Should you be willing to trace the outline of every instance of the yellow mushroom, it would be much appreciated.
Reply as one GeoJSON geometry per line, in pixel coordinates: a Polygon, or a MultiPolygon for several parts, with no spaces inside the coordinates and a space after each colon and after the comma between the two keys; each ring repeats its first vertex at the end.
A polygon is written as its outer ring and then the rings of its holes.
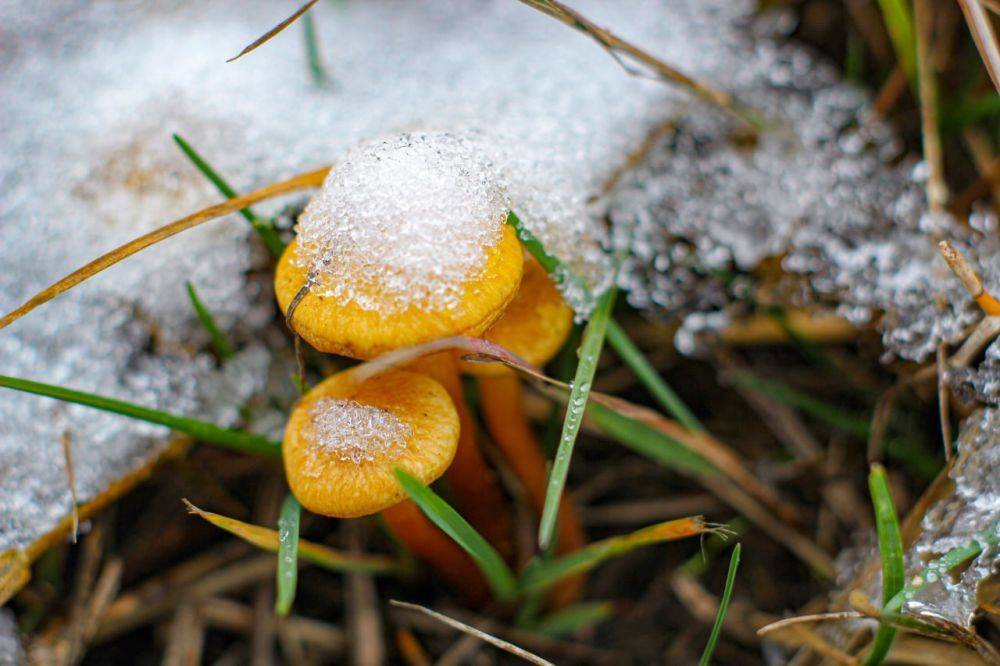
{"type": "Polygon", "coordinates": [[[457,447],[459,431],[458,415],[448,394],[435,380],[417,373],[396,369],[355,384],[349,372],[340,373],[325,380],[307,393],[292,412],[285,433],[282,452],[289,486],[302,505],[313,512],[332,517],[349,518],[373,514],[396,504],[407,497],[393,472],[397,466],[427,484],[437,479],[451,464],[457,447]]]}
{"type": "MultiPolygon", "coordinates": [[[[563,346],[573,326],[574,313],[544,269],[534,258],[527,256],[524,261],[523,275],[519,290],[500,318],[479,337],[499,345],[512,352],[533,366],[540,367],[548,363],[563,346]]],[[[462,362],[461,371],[478,376],[493,376],[510,374],[510,370],[500,364],[490,363],[462,362]]]]}

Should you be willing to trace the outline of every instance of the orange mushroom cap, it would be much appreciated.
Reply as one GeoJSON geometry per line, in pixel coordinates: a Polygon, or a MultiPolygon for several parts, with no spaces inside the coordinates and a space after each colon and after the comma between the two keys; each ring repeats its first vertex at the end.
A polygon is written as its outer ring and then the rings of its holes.
{"type": "MultiPolygon", "coordinates": [[[[291,324],[296,333],[318,350],[356,358],[369,359],[392,350],[454,335],[478,336],[499,317],[517,293],[523,270],[523,257],[519,241],[511,228],[504,226],[500,240],[488,249],[484,269],[464,284],[459,305],[446,309],[435,309],[415,304],[401,312],[387,315],[376,310],[363,309],[354,301],[342,302],[337,299],[310,292],[302,298],[294,311],[291,324]]],[[[297,243],[293,241],[279,260],[275,276],[275,291],[278,302],[284,313],[306,282],[308,271],[297,262],[297,243]]]]}
{"type": "MultiPolygon", "coordinates": [[[[573,325],[574,314],[545,270],[534,258],[527,256],[524,263],[523,277],[518,292],[502,315],[481,337],[486,340],[502,346],[536,367],[544,366],[551,360],[563,345],[568,337],[573,325]]],[[[462,372],[482,376],[495,376],[509,371],[504,366],[494,363],[462,362],[462,372]]]]}
{"type": "Polygon", "coordinates": [[[432,483],[448,468],[456,452],[460,428],[457,412],[445,389],[433,379],[413,372],[394,369],[358,383],[346,371],[326,379],[308,392],[293,410],[286,428],[282,449],[287,480],[293,493],[303,506],[313,512],[333,517],[348,518],[373,514],[394,505],[407,497],[393,470],[399,467],[424,483],[432,483]]]}

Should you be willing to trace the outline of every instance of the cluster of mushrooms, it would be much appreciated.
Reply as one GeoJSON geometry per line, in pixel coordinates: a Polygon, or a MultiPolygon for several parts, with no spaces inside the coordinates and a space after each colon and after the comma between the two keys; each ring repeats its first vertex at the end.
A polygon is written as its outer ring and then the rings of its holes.
{"type": "MultiPolygon", "coordinates": [[[[385,525],[416,555],[428,563],[472,603],[486,599],[488,587],[470,558],[422,514],[405,492],[394,472],[398,467],[427,485],[444,476],[447,488],[460,513],[509,561],[514,553],[509,506],[480,445],[481,435],[464,397],[460,373],[475,376],[485,428],[537,513],[544,504],[547,470],[545,456],[523,412],[520,380],[512,370],[499,364],[466,362],[453,350],[431,354],[358,382],[350,369],[332,375],[308,390],[291,412],[283,439],[283,462],[290,489],[305,509],[329,517],[352,518],[380,513],[385,525]]],[[[366,361],[392,351],[453,336],[480,337],[507,349],[538,368],[548,363],[565,343],[573,325],[573,313],[542,266],[526,253],[504,215],[481,223],[496,226],[495,243],[478,248],[477,270],[454,288],[459,300],[437,309],[422,302],[388,312],[367,308],[335,289],[318,289],[315,262],[302,248],[301,237],[288,246],[276,267],[275,296],[294,333],[318,351],[366,361]]],[[[581,547],[586,540],[570,503],[561,504],[557,550],[565,552],[581,547]]],[[[366,303],[378,302],[381,291],[399,287],[386,284],[393,271],[376,271],[366,283],[366,303]]],[[[554,590],[553,603],[565,603],[578,595],[581,580],[575,579],[554,590]]],[[[367,261],[379,261],[377,243],[367,261]]],[[[319,205],[310,213],[314,216],[326,213],[319,205]]],[[[340,177],[335,168],[326,181],[340,177]]],[[[321,223],[337,225],[335,218],[321,223]]]]}

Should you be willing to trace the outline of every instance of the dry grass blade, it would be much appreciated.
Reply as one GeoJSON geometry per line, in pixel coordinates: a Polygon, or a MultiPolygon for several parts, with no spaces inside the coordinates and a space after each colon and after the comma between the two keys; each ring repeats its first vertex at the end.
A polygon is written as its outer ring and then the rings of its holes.
{"type": "Polygon", "coordinates": [[[631,74],[636,73],[619,58],[623,55],[646,66],[662,79],[674,82],[689,89],[698,97],[726,110],[752,126],[760,124],[735,103],[731,95],[696,80],[631,43],[600,27],[574,10],[555,0],[519,0],[524,4],[550,16],[594,39],[631,74]]]}
{"type": "Polygon", "coordinates": [[[995,88],[1000,92],[1000,50],[990,17],[982,5],[978,0],[958,0],[971,33],[995,88]]]}
{"type": "Polygon", "coordinates": [[[243,49],[240,53],[233,57],[226,60],[226,62],[232,62],[249,53],[268,41],[281,32],[293,23],[319,1],[317,0],[310,0],[301,6],[291,15],[282,21],[243,49]]]}
{"type": "Polygon", "coordinates": [[[843,611],[836,612],[813,614],[798,616],[787,618],[773,622],[758,629],[756,633],[760,636],[765,636],[770,633],[784,629],[794,625],[812,623],[834,620],[840,620],[857,619],[865,616],[860,611],[843,611]]]}
{"type": "Polygon", "coordinates": [[[286,180],[271,184],[248,194],[209,207],[170,223],[135,239],[94,260],[33,296],[19,307],[0,318],[0,329],[4,328],[31,311],[93,276],[127,258],[165,239],[258,202],[292,192],[321,185],[331,167],[324,167],[319,169],[303,173],[286,180]]]}
{"type": "Polygon", "coordinates": [[[476,637],[500,649],[538,666],[554,666],[553,663],[521,648],[478,629],[430,609],[419,605],[395,600],[390,600],[391,605],[423,614],[462,632],[476,637]]]}
{"type": "MultiPolygon", "coordinates": [[[[322,545],[299,539],[298,558],[328,569],[338,571],[362,571],[375,574],[393,573],[399,569],[397,563],[387,557],[346,553],[340,552],[322,545]]],[[[202,510],[187,501],[183,500],[189,512],[202,518],[214,525],[262,549],[277,553],[280,543],[279,533],[275,530],[251,524],[202,510]]]]}
{"type": "Polygon", "coordinates": [[[949,267],[960,281],[965,289],[987,315],[992,316],[1000,316],[1000,302],[985,290],[981,279],[966,258],[948,240],[943,240],[938,243],[940,251],[949,267]]]}
{"type": "Polygon", "coordinates": [[[944,175],[943,152],[938,114],[938,89],[932,54],[932,47],[934,36],[934,7],[937,3],[927,0],[914,0],[914,19],[916,26],[917,77],[919,82],[918,93],[922,124],[921,128],[924,158],[929,168],[926,190],[929,209],[935,211],[942,210],[948,197],[948,191],[944,175]]]}
{"type": "Polygon", "coordinates": [[[71,513],[72,525],[72,534],[71,538],[74,545],[77,541],[79,530],[79,521],[78,498],[75,480],[75,476],[72,453],[72,439],[69,431],[64,431],[61,436],[61,443],[64,459],[67,481],[71,495],[72,507],[71,513]]]}

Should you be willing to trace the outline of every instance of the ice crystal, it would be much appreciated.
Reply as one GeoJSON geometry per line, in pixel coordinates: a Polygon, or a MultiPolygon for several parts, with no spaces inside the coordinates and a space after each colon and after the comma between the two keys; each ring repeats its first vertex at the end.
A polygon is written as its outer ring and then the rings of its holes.
{"type": "Polygon", "coordinates": [[[394,460],[405,451],[408,439],[412,434],[412,427],[387,410],[349,400],[322,398],[315,403],[310,410],[311,426],[309,437],[313,444],[325,454],[330,454],[342,461],[359,465],[364,462],[372,462],[376,460],[394,460]]]}
{"type": "MultiPolygon", "coordinates": [[[[948,474],[955,485],[955,492],[930,508],[923,518],[921,535],[908,554],[907,571],[911,576],[920,570],[930,561],[957,547],[966,545],[985,529],[1000,519],[1000,409],[986,408],[968,417],[957,440],[957,461],[948,474]]],[[[965,627],[970,627],[979,604],[976,595],[981,582],[1000,572],[1000,554],[995,546],[978,555],[968,567],[956,571],[954,576],[944,575],[924,586],[907,604],[907,611],[933,614],[965,627]]]]}
{"type": "Polygon", "coordinates": [[[6,609],[0,609],[0,666],[17,666],[26,662],[26,656],[20,641],[18,628],[12,613],[6,609]]]}
{"type": "Polygon", "coordinates": [[[477,277],[484,268],[488,252],[498,242],[508,206],[497,174],[488,166],[485,156],[469,141],[448,133],[405,134],[364,143],[350,150],[329,175],[319,193],[308,204],[298,223],[301,261],[317,282],[316,290],[341,301],[355,303],[363,309],[392,314],[414,307],[435,310],[452,309],[459,305],[467,283],[477,277]]]}
{"type": "MultiPolygon", "coordinates": [[[[878,321],[888,352],[908,359],[925,360],[941,342],[956,343],[979,314],[938,255],[936,241],[947,237],[959,245],[988,282],[1000,288],[1000,265],[994,218],[977,212],[967,225],[948,216],[927,214],[923,189],[926,169],[906,159],[897,165],[901,145],[888,126],[872,117],[869,96],[839,78],[838,72],[800,46],[780,42],[780,19],[750,20],[750,3],[732,2],[714,27],[712,54],[699,68],[767,117],[767,127],[751,142],[733,120],[715,112],[678,116],[671,131],[655,146],[640,167],[626,176],[608,199],[616,246],[630,251],[621,279],[634,306],[669,315],[743,310],[750,291],[746,277],[768,259],[780,259],[785,272],[807,278],[807,288],[792,286],[786,305],[825,301],[856,324],[878,321]]],[[[996,386],[1000,374],[995,370],[962,379],[982,397],[996,386]]],[[[686,329],[704,329],[700,318],[686,329]]]]}

